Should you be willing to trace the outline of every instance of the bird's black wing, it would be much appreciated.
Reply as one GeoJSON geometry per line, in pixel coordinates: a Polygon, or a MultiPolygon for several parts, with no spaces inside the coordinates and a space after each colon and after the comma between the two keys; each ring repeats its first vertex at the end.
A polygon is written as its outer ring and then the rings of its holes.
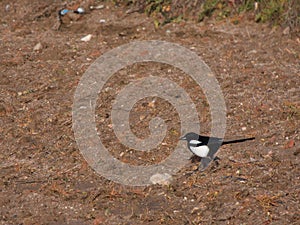
{"type": "Polygon", "coordinates": [[[214,159],[217,152],[221,146],[222,145],[236,143],[242,142],[255,139],[254,137],[241,139],[232,140],[228,141],[224,141],[223,139],[215,137],[199,136],[199,141],[203,141],[201,142],[204,143],[209,147],[209,152],[207,157],[201,158],[201,160],[200,165],[198,169],[202,171],[204,171],[214,159]]]}
{"type": "MultiPolygon", "coordinates": [[[[201,161],[198,169],[201,171],[204,171],[214,159],[217,152],[222,144],[223,140],[223,139],[215,137],[210,137],[202,136],[201,138],[203,143],[205,142],[209,149],[209,152],[207,157],[205,157],[201,158],[201,161]]],[[[201,142],[200,138],[199,139],[201,142]]]]}
{"type": "Polygon", "coordinates": [[[216,143],[214,144],[209,144],[208,146],[209,148],[209,152],[207,157],[205,157],[201,158],[200,164],[198,170],[203,171],[207,168],[212,161],[217,157],[215,156],[221,145],[221,143],[216,143]]]}
{"type": "Polygon", "coordinates": [[[222,144],[223,139],[221,138],[214,137],[202,136],[200,134],[198,140],[202,142],[202,143],[206,145],[213,144],[211,145],[218,144],[222,144]]]}

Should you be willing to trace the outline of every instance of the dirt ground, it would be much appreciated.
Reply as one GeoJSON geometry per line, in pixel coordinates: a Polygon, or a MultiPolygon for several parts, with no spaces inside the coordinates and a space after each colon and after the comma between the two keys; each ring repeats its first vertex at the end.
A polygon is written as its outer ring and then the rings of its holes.
{"type": "MultiPolygon", "coordinates": [[[[17,1],[1,0],[0,5],[1,19],[0,54],[0,169],[0,224],[70,224],[74,225],[127,224],[299,224],[300,216],[300,173],[299,168],[300,138],[299,128],[300,114],[300,34],[283,32],[283,28],[273,28],[265,24],[258,24],[238,16],[233,24],[230,19],[220,21],[209,19],[201,23],[187,22],[172,23],[156,29],[152,18],[137,12],[126,14],[127,8],[116,7],[106,2],[95,1],[95,6],[104,4],[104,8],[92,10],[81,16],[71,14],[64,18],[63,24],[58,24],[57,11],[63,7],[63,1],[47,1],[29,0],[17,1]],[[163,40],[179,44],[194,51],[208,64],[220,83],[227,106],[227,127],[225,139],[255,136],[257,140],[223,147],[219,151],[219,163],[210,166],[206,171],[189,173],[198,165],[197,160],[192,161],[173,178],[170,186],[154,185],[146,187],[130,187],[115,183],[100,176],[89,167],[77,147],[72,128],[72,107],[75,90],[80,79],[89,66],[102,54],[116,47],[135,40],[163,40]],[[92,33],[91,41],[84,42],[79,39],[92,33]]],[[[97,128],[103,132],[101,138],[114,156],[127,163],[138,164],[150,164],[162,160],[171,152],[181,134],[178,114],[165,100],[152,98],[144,99],[137,104],[131,115],[132,129],[140,138],[149,136],[148,123],[153,116],[159,115],[167,120],[169,132],[164,144],[147,155],[138,155],[122,146],[110,147],[111,143],[117,142],[110,125],[111,101],[122,87],[139,77],[152,75],[171,78],[188,92],[200,111],[201,133],[209,134],[211,125],[208,105],[199,87],[185,73],[165,65],[144,63],[125,68],[112,77],[99,97],[97,108],[97,128]]]]}

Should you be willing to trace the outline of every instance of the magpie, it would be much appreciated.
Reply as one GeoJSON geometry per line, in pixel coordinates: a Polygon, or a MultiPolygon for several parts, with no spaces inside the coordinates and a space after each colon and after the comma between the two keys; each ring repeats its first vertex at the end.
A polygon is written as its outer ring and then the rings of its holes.
{"type": "Polygon", "coordinates": [[[187,146],[188,148],[191,152],[199,157],[201,157],[201,161],[200,165],[198,169],[203,171],[215,157],[214,155],[215,155],[218,150],[220,146],[228,144],[243,142],[250,140],[254,140],[255,138],[254,137],[248,138],[225,141],[221,138],[215,137],[204,136],[196,134],[197,133],[190,132],[179,139],[187,141],[187,146]]]}

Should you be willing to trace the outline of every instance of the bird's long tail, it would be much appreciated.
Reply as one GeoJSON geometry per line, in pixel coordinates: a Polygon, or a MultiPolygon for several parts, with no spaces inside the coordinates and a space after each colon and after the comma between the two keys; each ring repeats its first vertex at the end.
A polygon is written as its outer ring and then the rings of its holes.
{"type": "Polygon", "coordinates": [[[255,138],[256,137],[251,137],[251,138],[237,139],[235,140],[225,141],[221,144],[223,145],[235,143],[243,142],[251,140],[254,140],[255,138]]]}

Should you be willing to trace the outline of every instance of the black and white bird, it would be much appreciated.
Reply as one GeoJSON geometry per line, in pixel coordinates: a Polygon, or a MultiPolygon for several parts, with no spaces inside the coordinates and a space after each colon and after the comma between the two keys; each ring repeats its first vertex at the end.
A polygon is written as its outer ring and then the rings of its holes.
{"type": "Polygon", "coordinates": [[[195,133],[191,132],[180,138],[180,140],[186,140],[188,148],[191,152],[199,157],[201,157],[201,163],[199,169],[204,170],[214,158],[216,153],[220,147],[220,146],[228,144],[243,142],[255,139],[254,137],[248,138],[225,141],[221,138],[205,136],[199,135],[195,133]]]}

